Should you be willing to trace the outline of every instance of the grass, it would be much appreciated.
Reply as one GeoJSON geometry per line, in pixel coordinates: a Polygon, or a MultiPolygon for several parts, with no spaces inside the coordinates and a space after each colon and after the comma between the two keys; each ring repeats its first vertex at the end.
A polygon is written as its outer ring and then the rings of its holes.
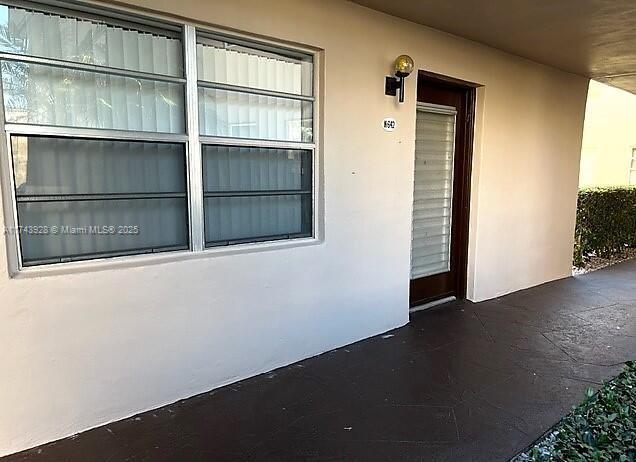
{"type": "Polygon", "coordinates": [[[632,462],[636,461],[636,363],[628,362],[619,376],[606,384],[595,394],[591,388],[587,390],[585,400],[528,450],[515,458],[513,462],[632,462]]]}

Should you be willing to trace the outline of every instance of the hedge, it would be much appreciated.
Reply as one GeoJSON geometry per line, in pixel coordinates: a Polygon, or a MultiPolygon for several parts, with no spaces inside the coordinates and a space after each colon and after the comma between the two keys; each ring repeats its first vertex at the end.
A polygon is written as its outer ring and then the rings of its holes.
{"type": "Polygon", "coordinates": [[[606,384],[595,394],[592,389],[587,389],[585,401],[576,408],[529,449],[512,460],[516,462],[632,462],[636,460],[636,365],[632,362],[627,362],[623,371],[618,377],[606,384]]]}
{"type": "Polygon", "coordinates": [[[607,258],[620,253],[627,247],[636,247],[636,187],[626,187],[622,188],[604,188],[584,189],[579,192],[576,224],[574,258],[574,266],[582,266],[594,255],[607,258]]]}

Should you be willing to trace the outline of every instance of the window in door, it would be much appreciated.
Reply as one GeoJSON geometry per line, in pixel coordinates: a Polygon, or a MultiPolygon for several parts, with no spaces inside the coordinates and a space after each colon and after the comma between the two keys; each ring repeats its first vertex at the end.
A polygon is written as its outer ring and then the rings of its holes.
{"type": "Polygon", "coordinates": [[[423,104],[418,106],[416,121],[415,171],[412,234],[411,280],[450,271],[453,188],[454,153],[456,118],[455,108],[441,108],[423,104]]]}

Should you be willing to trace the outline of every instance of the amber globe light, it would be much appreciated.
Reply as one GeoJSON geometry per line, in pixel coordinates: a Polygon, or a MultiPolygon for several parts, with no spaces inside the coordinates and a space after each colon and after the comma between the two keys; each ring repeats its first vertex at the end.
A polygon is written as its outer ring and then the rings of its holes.
{"type": "Polygon", "coordinates": [[[395,66],[395,72],[396,76],[401,77],[405,77],[411,74],[414,68],[414,61],[410,56],[406,55],[401,55],[396,58],[394,66],[395,66]]]}
{"type": "Polygon", "coordinates": [[[385,95],[392,96],[397,96],[399,91],[399,97],[398,99],[399,103],[404,103],[404,98],[405,86],[404,84],[405,78],[409,76],[414,70],[414,61],[409,55],[399,55],[394,62],[394,73],[395,77],[389,76],[385,77],[385,95]]]}

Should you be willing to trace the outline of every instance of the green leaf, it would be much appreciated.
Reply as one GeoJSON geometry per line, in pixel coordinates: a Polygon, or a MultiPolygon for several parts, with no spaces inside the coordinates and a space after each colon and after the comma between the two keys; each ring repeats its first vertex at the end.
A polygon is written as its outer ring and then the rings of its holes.
{"type": "Polygon", "coordinates": [[[538,462],[636,462],[636,364],[630,361],[618,377],[607,383],[596,393],[591,388],[586,390],[584,402],[575,408],[526,454],[527,458],[519,460],[538,462]]]}

